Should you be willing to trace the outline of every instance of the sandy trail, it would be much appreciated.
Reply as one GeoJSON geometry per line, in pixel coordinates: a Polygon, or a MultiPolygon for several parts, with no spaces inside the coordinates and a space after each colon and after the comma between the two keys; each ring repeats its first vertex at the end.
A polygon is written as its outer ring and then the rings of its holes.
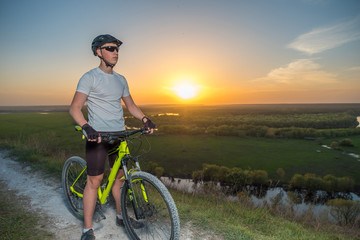
{"type": "MultiPolygon", "coordinates": [[[[48,217],[47,226],[48,231],[55,233],[55,239],[80,239],[82,228],[82,222],[73,216],[67,209],[63,198],[63,194],[60,181],[50,177],[46,177],[41,171],[34,171],[31,167],[11,159],[7,157],[5,152],[0,152],[0,180],[4,181],[7,185],[9,190],[15,190],[18,196],[24,197],[28,199],[30,209],[48,217]]],[[[96,239],[105,239],[109,240],[116,239],[129,239],[125,232],[125,229],[116,225],[115,220],[115,210],[113,206],[109,205],[103,207],[106,219],[94,224],[96,239]]],[[[214,239],[210,233],[200,233],[197,231],[192,231],[188,223],[186,227],[182,226],[180,239],[184,240],[193,239],[214,239]]]]}

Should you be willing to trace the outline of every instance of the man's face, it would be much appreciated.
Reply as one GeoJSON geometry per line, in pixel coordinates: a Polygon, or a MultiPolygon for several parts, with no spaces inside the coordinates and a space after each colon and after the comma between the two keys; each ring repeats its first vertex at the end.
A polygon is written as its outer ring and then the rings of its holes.
{"type": "Polygon", "coordinates": [[[116,47],[117,49],[117,45],[114,43],[105,43],[101,48],[97,49],[97,54],[102,57],[108,62],[111,64],[115,65],[117,63],[118,59],[118,51],[116,50],[112,51],[112,52],[107,49],[106,47],[116,47]]]}

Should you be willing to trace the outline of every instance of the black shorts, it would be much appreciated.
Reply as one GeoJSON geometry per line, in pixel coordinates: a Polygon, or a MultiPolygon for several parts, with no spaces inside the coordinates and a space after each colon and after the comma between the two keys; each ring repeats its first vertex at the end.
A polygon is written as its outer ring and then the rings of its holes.
{"type": "Polygon", "coordinates": [[[86,152],[87,170],[87,174],[90,176],[97,176],[103,174],[105,170],[106,163],[106,159],[109,159],[109,165],[111,169],[113,165],[117,156],[118,156],[118,151],[111,155],[108,155],[109,151],[118,147],[120,143],[120,141],[110,144],[106,142],[96,143],[98,142],[91,142],[87,141],[86,144],[86,152]]]}

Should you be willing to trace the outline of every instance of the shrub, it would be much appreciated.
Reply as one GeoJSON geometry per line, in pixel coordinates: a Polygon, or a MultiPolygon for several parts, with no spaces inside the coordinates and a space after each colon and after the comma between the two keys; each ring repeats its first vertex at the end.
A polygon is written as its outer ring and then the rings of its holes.
{"type": "Polygon", "coordinates": [[[334,217],[338,224],[343,225],[347,225],[354,224],[357,218],[360,217],[360,203],[359,201],[355,201],[342,199],[331,199],[333,200],[329,200],[326,204],[331,207],[330,208],[330,214],[334,217]]]}
{"type": "Polygon", "coordinates": [[[250,176],[249,176],[240,168],[231,168],[227,176],[227,182],[229,185],[232,184],[234,189],[237,190],[238,190],[243,186],[244,186],[250,182],[250,176]]]}
{"type": "Polygon", "coordinates": [[[157,166],[158,168],[158,163],[157,163],[150,161],[145,164],[144,165],[144,169],[150,173],[153,174],[155,174],[155,170],[157,166]]]}
{"type": "Polygon", "coordinates": [[[341,178],[337,178],[337,186],[336,191],[339,192],[349,192],[353,190],[354,189],[354,185],[355,183],[353,179],[349,177],[343,177],[341,178]]]}
{"type": "Polygon", "coordinates": [[[299,189],[304,188],[305,184],[305,180],[303,176],[299,174],[295,174],[290,181],[290,185],[292,188],[299,189]]]}
{"type": "Polygon", "coordinates": [[[347,138],[342,140],[341,141],[339,144],[340,146],[344,146],[353,147],[354,145],[350,139],[347,138]]]}
{"type": "Polygon", "coordinates": [[[255,185],[268,185],[268,181],[269,181],[268,177],[268,173],[264,170],[253,170],[252,172],[251,170],[251,174],[252,184],[255,185]]]}
{"type": "Polygon", "coordinates": [[[219,166],[215,165],[207,164],[203,164],[203,180],[206,181],[215,181],[219,166]]]}
{"type": "Polygon", "coordinates": [[[318,177],[314,174],[312,174],[308,173],[304,175],[305,184],[305,188],[310,191],[323,190],[325,187],[325,183],[323,179],[319,177],[318,177]]]}
{"type": "Polygon", "coordinates": [[[203,167],[203,175],[204,181],[215,181],[226,182],[227,176],[229,172],[229,168],[222,166],[208,164],[204,164],[203,167]]]}
{"type": "Polygon", "coordinates": [[[155,175],[159,178],[162,176],[164,172],[164,168],[162,167],[155,167],[154,171],[155,175]]]}
{"type": "Polygon", "coordinates": [[[328,192],[336,192],[337,190],[337,178],[334,176],[330,174],[327,175],[323,177],[325,178],[323,178],[325,182],[325,190],[328,192]]]}
{"type": "Polygon", "coordinates": [[[323,190],[329,192],[351,192],[354,188],[355,183],[353,179],[349,177],[343,177],[339,178],[329,174],[323,177],[324,178],[319,177],[314,174],[307,173],[303,176],[299,174],[295,174],[290,181],[290,186],[295,189],[306,189],[310,191],[323,190]]]}
{"type": "Polygon", "coordinates": [[[283,168],[278,168],[276,172],[279,177],[282,178],[285,176],[285,172],[283,168]]]}
{"type": "Polygon", "coordinates": [[[202,181],[203,179],[203,171],[201,170],[196,170],[198,171],[194,171],[192,174],[192,178],[195,182],[202,181]]]}
{"type": "Polygon", "coordinates": [[[268,137],[275,137],[277,134],[277,129],[273,128],[268,128],[265,136],[268,137]]]}
{"type": "Polygon", "coordinates": [[[332,143],[331,141],[330,147],[335,150],[337,150],[339,146],[339,143],[335,141],[333,141],[332,143]]]}
{"type": "Polygon", "coordinates": [[[246,130],[246,134],[247,136],[258,137],[265,137],[268,131],[268,127],[264,126],[248,126],[248,128],[246,130]]]}

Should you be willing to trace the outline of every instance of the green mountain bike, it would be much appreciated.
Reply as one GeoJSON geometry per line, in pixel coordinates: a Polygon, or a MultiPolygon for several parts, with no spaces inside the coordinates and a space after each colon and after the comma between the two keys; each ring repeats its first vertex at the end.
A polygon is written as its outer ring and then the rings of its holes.
{"type": "MultiPolygon", "coordinates": [[[[175,240],[179,239],[180,233],[180,222],[177,209],[174,201],[170,193],[161,181],[154,176],[146,172],[141,171],[138,158],[130,154],[127,139],[135,137],[139,137],[145,133],[145,129],[140,129],[129,132],[110,134],[101,134],[102,140],[110,142],[120,140],[120,144],[115,151],[109,152],[110,155],[117,151],[117,157],[111,171],[105,184],[99,187],[98,192],[98,199],[95,212],[105,219],[105,217],[101,210],[101,206],[108,202],[108,198],[112,185],[119,170],[123,168],[124,174],[123,179],[125,180],[121,191],[120,201],[122,213],[126,230],[131,239],[138,239],[175,240]],[[132,226],[131,218],[143,223],[144,227],[136,229],[132,226]]],[[[62,177],[62,185],[68,207],[72,214],[81,219],[83,218],[83,194],[87,179],[86,161],[79,156],[73,156],[68,159],[63,166],[62,177]]],[[[80,131],[82,127],[76,126],[76,129],[80,131]]]]}

